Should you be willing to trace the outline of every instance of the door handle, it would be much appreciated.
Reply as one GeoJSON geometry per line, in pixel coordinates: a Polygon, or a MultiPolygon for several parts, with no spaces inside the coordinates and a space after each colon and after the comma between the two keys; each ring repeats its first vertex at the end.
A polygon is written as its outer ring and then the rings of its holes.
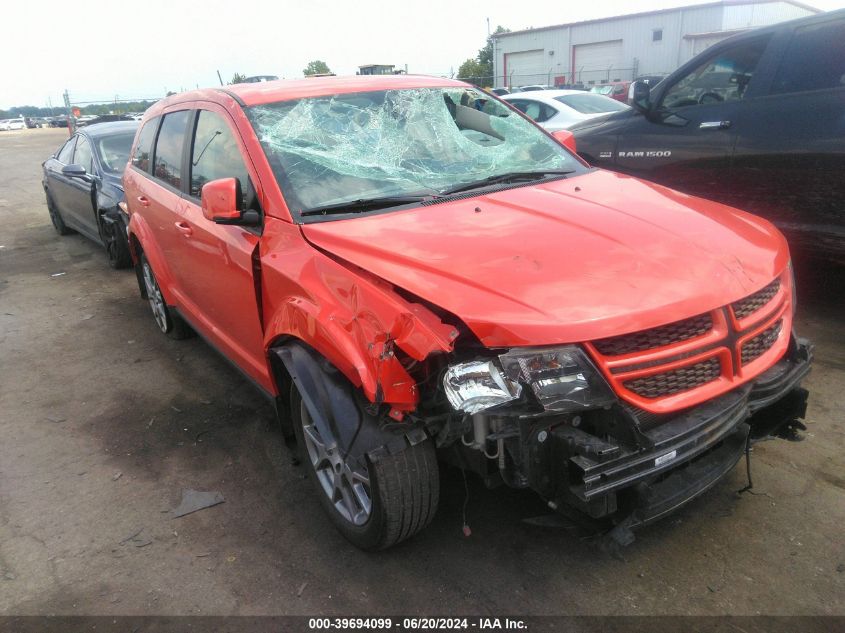
{"type": "Polygon", "coordinates": [[[148,198],[144,196],[139,196],[138,195],[137,200],[143,207],[148,207],[150,203],[148,198]]]}
{"type": "Polygon", "coordinates": [[[184,222],[179,221],[174,223],[176,227],[186,238],[192,236],[193,230],[190,225],[184,222]]]}
{"type": "Polygon", "coordinates": [[[713,121],[701,122],[698,129],[728,129],[731,125],[731,121],[726,120],[724,121],[713,121]]]}

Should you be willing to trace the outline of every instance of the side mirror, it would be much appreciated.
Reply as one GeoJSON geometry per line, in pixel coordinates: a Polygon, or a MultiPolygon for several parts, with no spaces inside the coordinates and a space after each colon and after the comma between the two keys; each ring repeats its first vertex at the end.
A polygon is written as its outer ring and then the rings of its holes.
{"type": "Polygon", "coordinates": [[[62,167],[61,173],[66,176],[71,177],[81,177],[85,176],[87,172],[86,172],[85,168],[80,165],[76,164],[69,164],[62,167]]]}
{"type": "Polygon", "coordinates": [[[256,211],[250,210],[242,211],[242,194],[239,180],[235,178],[223,178],[205,183],[201,190],[201,204],[204,217],[208,220],[220,224],[232,224],[252,226],[260,223],[260,216],[256,211]]]}
{"type": "Polygon", "coordinates": [[[567,130],[560,130],[552,132],[552,136],[560,143],[572,151],[572,152],[577,154],[576,141],[573,133],[567,130]]]}
{"type": "Polygon", "coordinates": [[[642,81],[635,81],[632,86],[631,97],[631,105],[639,110],[646,112],[650,110],[650,89],[649,85],[642,81]]]}
{"type": "Polygon", "coordinates": [[[239,181],[235,178],[226,178],[206,182],[201,189],[201,204],[204,217],[211,221],[219,223],[229,223],[239,220],[241,216],[241,194],[239,181]]]}

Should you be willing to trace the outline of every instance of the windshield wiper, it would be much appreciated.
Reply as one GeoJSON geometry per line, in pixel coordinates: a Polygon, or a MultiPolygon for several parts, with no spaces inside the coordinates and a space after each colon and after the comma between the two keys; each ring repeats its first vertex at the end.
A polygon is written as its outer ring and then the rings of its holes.
{"type": "Polygon", "coordinates": [[[525,180],[537,180],[542,179],[550,175],[554,176],[563,175],[574,173],[575,170],[569,169],[548,169],[546,170],[524,171],[518,171],[501,174],[489,177],[476,181],[460,184],[440,192],[440,195],[447,196],[456,193],[482,188],[490,185],[512,181],[525,180]]]}
{"type": "Polygon", "coordinates": [[[338,214],[355,213],[361,213],[366,211],[386,208],[419,202],[436,197],[438,196],[421,196],[387,196],[374,198],[360,199],[349,201],[318,206],[304,209],[300,213],[301,216],[308,216],[338,214]]]}

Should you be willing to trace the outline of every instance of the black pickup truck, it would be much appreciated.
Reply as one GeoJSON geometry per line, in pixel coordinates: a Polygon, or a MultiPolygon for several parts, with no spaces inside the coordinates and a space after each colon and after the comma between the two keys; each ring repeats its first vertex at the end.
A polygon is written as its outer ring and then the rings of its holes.
{"type": "Polygon", "coordinates": [[[794,251],[845,264],[845,9],[750,31],[727,39],[707,49],[653,87],[638,82],[633,86],[633,108],[572,127],[579,154],[593,165],[638,176],[690,194],[708,198],[761,215],[773,222],[786,234],[794,251]]]}

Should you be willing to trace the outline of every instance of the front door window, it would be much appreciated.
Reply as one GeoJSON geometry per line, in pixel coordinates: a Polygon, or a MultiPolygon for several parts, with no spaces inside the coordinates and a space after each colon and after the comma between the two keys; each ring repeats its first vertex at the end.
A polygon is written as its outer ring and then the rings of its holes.
{"type": "Polygon", "coordinates": [[[682,108],[702,104],[709,104],[742,100],[744,97],[768,42],[768,36],[746,42],[720,51],[712,56],[674,84],[663,96],[662,107],[669,109],[682,108]]]}

